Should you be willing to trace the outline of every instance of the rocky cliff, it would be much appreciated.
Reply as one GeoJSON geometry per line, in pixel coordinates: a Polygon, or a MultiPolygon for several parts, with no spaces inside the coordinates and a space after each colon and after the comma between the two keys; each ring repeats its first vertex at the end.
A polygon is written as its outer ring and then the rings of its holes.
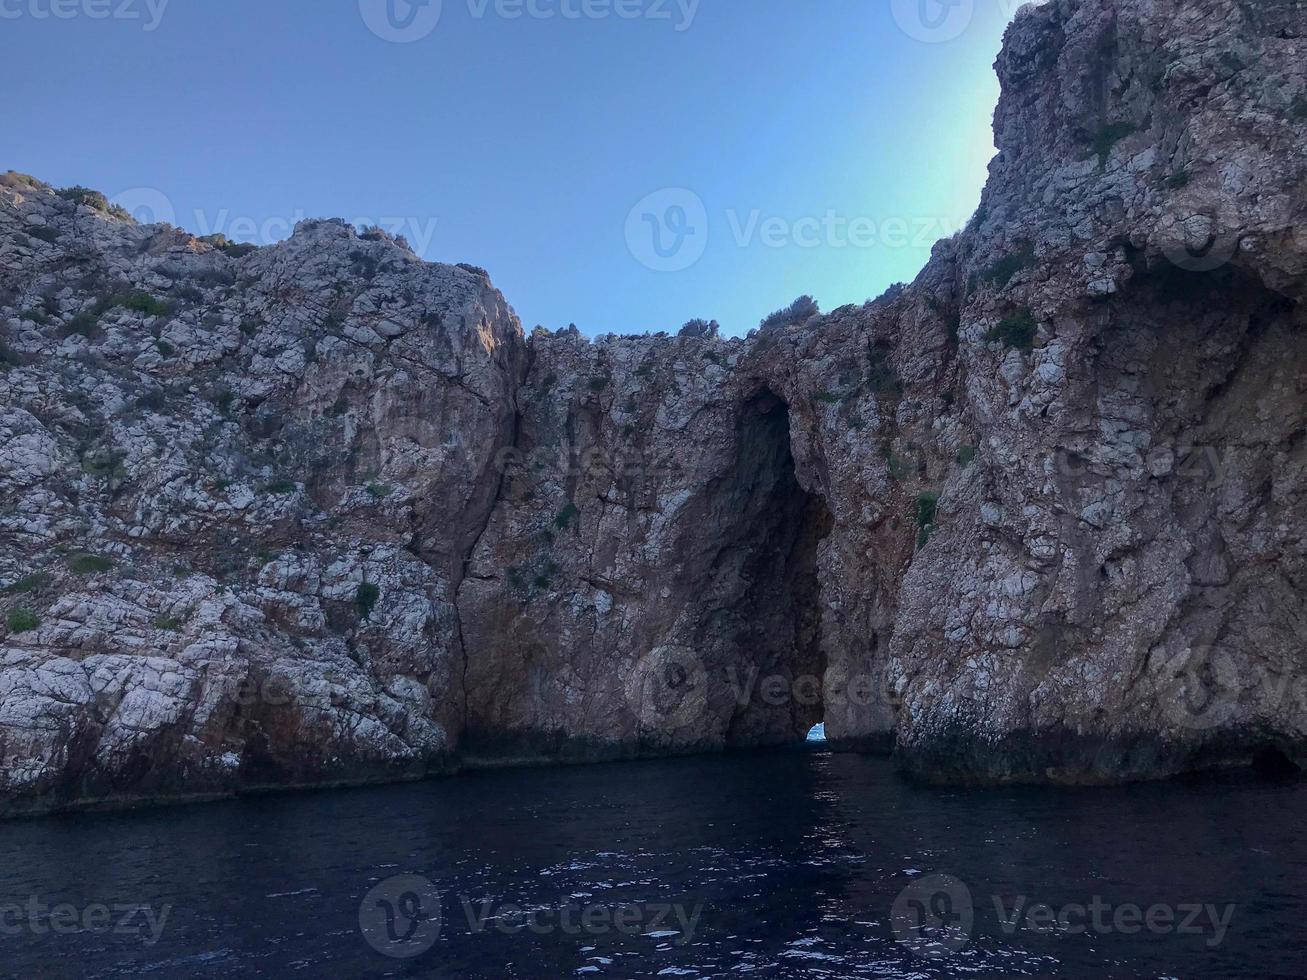
{"type": "Polygon", "coordinates": [[[999,59],[998,153],[978,214],[906,289],[820,317],[801,310],[745,340],[690,335],[600,339],[536,331],[529,339],[482,269],[424,263],[389,236],[331,221],[303,222],[287,242],[257,250],[130,221],[97,196],[10,173],[0,181],[0,807],[10,814],[90,803],[220,795],[249,789],[415,777],[467,765],[617,757],[796,741],[816,720],[848,747],[892,747],[913,771],[945,779],[1103,781],[1262,761],[1307,761],[1307,490],[1307,334],[1307,5],[1266,0],[1057,0],[1019,13],[999,59]]]}

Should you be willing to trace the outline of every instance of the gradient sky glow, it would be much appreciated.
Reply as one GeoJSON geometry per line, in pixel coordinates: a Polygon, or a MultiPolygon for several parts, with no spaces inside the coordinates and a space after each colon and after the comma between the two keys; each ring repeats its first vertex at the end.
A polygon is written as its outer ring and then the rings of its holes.
{"type": "Polygon", "coordinates": [[[989,128],[998,88],[991,67],[1014,4],[991,0],[881,0],[530,0],[444,0],[431,33],[403,44],[385,40],[367,24],[388,1],[401,16],[412,11],[397,0],[0,0],[0,87],[7,94],[0,169],[18,169],[60,186],[81,183],[135,203],[165,200],[178,226],[262,243],[284,237],[296,218],[336,216],[398,226],[426,259],[484,265],[529,328],[575,323],[587,334],[674,330],[691,317],[716,318],[728,333],[742,333],[801,293],[813,293],[825,310],[874,297],[893,281],[911,279],[928,258],[930,243],[957,230],[975,209],[992,149],[989,128]],[[628,217],[637,202],[665,188],[685,188],[703,202],[707,221],[701,258],[679,271],[655,271],[640,262],[628,239],[628,217]],[[903,25],[906,10],[958,15],[946,42],[915,39],[903,25]]]}

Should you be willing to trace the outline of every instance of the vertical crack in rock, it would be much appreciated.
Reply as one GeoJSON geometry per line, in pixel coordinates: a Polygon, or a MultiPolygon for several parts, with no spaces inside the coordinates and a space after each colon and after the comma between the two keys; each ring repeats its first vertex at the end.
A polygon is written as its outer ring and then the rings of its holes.
{"type": "MultiPolygon", "coordinates": [[[[454,613],[461,656],[460,688],[462,705],[461,724],[465,729],[469,715],[468,676],[469,653],[464,633],[461,591],[479,544],[485,536],[509,481],[512,458],[518,451],[522,422],[520,403],[521,394],[535,360],[534,346],[528,343],[525,347],[525,355],[520,371],[513,376],[511,394],[512,411],[507,422],[508,429],[507,438],[500,440],[489,464],[496,478],[483,481],[486,485],[493,483],[493,488],[477,523],[476,533],[466,539],[452,585],[454,613]]],[[[463,733],[459,731],[459,741],[463,733]]]]}
{"type": "Polygon", "coordinates": [[[703,630],[721,630],[720,616],[734,635],[735,661],[731,666],[750,696],[735,708],[727,734],[727,745],[754,745],[802,738],[822,716],[820,693],[827,663],[822,645],[817,546],[830,532],[833,522],[822,497],[799,486],[790,441],[789,405],[768,389],[749,398],[740,409],[735,466],[729,480],[717,483],[710,492],[719,498],[711,508],[724,522],[716,531],[725,541],[710,569],[710,581],[721,590],[722,608],[706,617],[703,630]]]}

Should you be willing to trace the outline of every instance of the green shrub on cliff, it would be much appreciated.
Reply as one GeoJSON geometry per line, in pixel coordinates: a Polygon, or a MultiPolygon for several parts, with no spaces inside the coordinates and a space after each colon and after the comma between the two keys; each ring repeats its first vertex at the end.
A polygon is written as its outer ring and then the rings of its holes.
{"type": "Polygon", "coordinates": [[[1012,278],[1018,271],[1031,267],[1035,264],[1034,247],[1030,242],[1023,242],[1016,251],[1005,255],[993,262],[982,271],[980,278],[1000,289],[1006,287],[1012,278]]]}
{"type": "Polygon", "coordinates": [[[11,634],[19,634],[28,632],[37,628],[40,624],[39,618],[32,611],[22,608],[17,608],[9,612],[6,618],[6,624],[11,634]]]}
{"type": "Polygon", "coordinates": [[[805,323],[810,319],[819,314],[819,307],[815,300],[809,295],[802,295],[787,307],[777,311],[764,318],[760,323],[759,330],[763,333],[805,323]]]}
{"type": "Polygon", "coordinates": [[[110,559],[100,555],[85,553],[73,556],[69,561],[69,567],[75,574],[84,575],[106,572],[113,568],[113,563],[110,559]]]}
{"type": "Polygon", "coordinates": [[[7,594],[22,594],[35,591],[45,586],[49,581],[49,576],[41,572],[18,579],[3,590],[7,594]]]}
{"type": "Polygon", "coordinates": [[[362,620],[368,620],[380,597],[380,589],[376,584],[365,581],[359,585],[356,595],[356,605],[362,620]]]}
{"type": "Polygon", "coordinates": [[[1136,128],[1133,124],[1125,122],[1118,122],[1105,125],[1091,138],[1091,147],[1093,154],[1097,156],[1101,165],[1105,164],[1112,149],[1116,143],[1135,132],[1136,128]]]}
{"type": "Polygon", "coordinates": [[[225,234],[219,233],[211,235],[200,237],[199,241],[209,244],[233,258],[241,258],[258,250],[258,246],[252,243],[238,243],[227,238],[225,234]]]}
{"type": "Polygon", "coordinates": [[[287,495],[296,493],[298,489],[298,485],[295,481],[287,479],[278,479],[270,482],[263,487],[265,492],[276,495],[287,495]]]}
{"type": "Polygon", "coordinates": [[[14,367],[19,366],[21,362],[19,355],[15,352],[5,343],[3,339],[0,339],[0,374],[14,367]]]}
{"type": "Polygon", "coordinates": [[[98,327],[98,317],[90,312],[83,312],[78,314],[60,328],[60,335],[65,338],[78,335],[89,338],[96,334],[98,327]]]}
{"type": "Polygon", "coordinates": [[[1023,309],[1004,318],[986,333],[985,342],[1001,342],[1008,349],[1014,348],[1026,351],[1031,351],[1038,327],[1030,309],[1023,309]]]}
{"type": "Polygon", "coordinates": [[[126,457],[122,451],[116,450],[109,450],[88,455],[83,460],[83,471],[91,476],[112,481],[120,479],[126,476],[126,470],[124,464],[126,457]]]}
{"type": "Polygon", "coordinates": [[[579,510],[573,502],[569,502],[559,513],[556,517],[554,523],[559,530],[566,530],[579,516],[579,510]]]}
{"type": "Polygon", "coordinates": [[[116,306],[120,306],[130,311],[137,312],[150,316],[157,316],[166,315],[169,311],[168,305],[143,291],[135,291],[130,293],[111,297],[109,302],[116,306]]]}
{"type": "Polygon", "coordinates": [[[940,494],[936,491],[924,491],[918,495],[915,503],[914,516],[918,529],[917,546],[918,550],[926,545],[935,525],[940,494]]]}
{"type": "Polygon", "coordinates": [[[0,186],[13,187],[22,187],[36,189],[46,186],[40,181],[30,175],[12,170],[0,174],[0,186]]]}
{"type": "Polygon", "coordinates": [[[111,203],[103,193],[78,185],[72,187],[64,188],[57,191],[58,196],[66,200],[91,207],[98,211],[105,213],[122,220],[132,220],[131,214],[123,208],[118,205],[111,203]]]}

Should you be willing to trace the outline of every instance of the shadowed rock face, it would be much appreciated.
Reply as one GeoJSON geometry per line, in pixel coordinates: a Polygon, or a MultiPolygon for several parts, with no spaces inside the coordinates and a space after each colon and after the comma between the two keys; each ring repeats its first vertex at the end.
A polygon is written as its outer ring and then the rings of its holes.
{"type": "Polygon", "coordinates": [[[1059,0],[1019,13],[999,59],[998,153],[978,214],[903,291],[744,340],[701,335],[586,340],[573,333],[523,335],[515,315],[479,269],[422,263],[400,243],[334,222],[304,222],[287,242],[243,255],[164,226],[139,226],[11,173],[0,185],[0,812],[391,778],[523,760],[599,759],[797,741],[819,719],[837,744],[894,747],[907,767],[934,779],[1091,781],[1158,776],[1214,765],[1277,766],[1307,758],[1304,625],[1307,348],[1302,304],[1307,268],[1307,15],[1299,5],[1147,0],[1059,0]]]}
{"type": "Polygon", "coordinates": [[[625,367],[592,359],[604,349],[565,338],[558,346],[541,338],[523,399],[520,456],[507,465],[504,493],[458,597],[467,647],[488,652],[468,659],[468,753],[501,753],[509,740],[518,754],[589,758],[795,741],[819,719],[824,662],[817,560],[832,520],[821,497],[799,485],[791,449],[789,408],[778,396],[718,371],[718,382],[700,378],[694,391],[670,392],[662,405],[649,399],[642,368],[654,362],[673,373],[684,363],[700,369],[702,342],[653,341],[625,367]],[[760,681],[784,682],[784,693],[763,698],[760,681]],[[793,697],[793,681],[810,677],[810,690],[793,697]]]}

